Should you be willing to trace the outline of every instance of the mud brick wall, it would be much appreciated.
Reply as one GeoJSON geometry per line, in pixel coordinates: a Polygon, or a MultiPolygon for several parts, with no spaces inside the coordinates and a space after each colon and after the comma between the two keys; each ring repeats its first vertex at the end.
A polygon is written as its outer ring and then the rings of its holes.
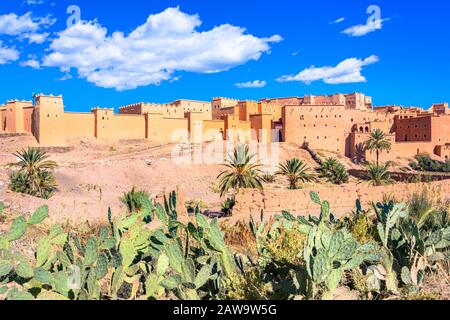
{"type": "Polygon", "coordinates": [[[365,185],[346,185],[342,186],[295,190],[279,189],[275,189],[265,190],[261,192],[254,189],[243,189],[236,197],[236,205],[233,211],[233,215],[240,215],[259,214],[263,209],[266,214],[280,213],[283,209],[294,214],[319,214],[319,207],[310,200],[310,192],[314,191],[318,193],[322,200],[328,200],[331,205],[332,212],[338,216],[348,213],[355,207],[355,201],[359,198],[363,206],[367,207],[373,202],[378,202],[382,200],[384,196],[394,197],[398,201],[406,201],[413,193],[422,192],[427,188],[436,199],[443,201],[450,201],[450,180],[446,180],[429,183],[407,184],[398,184],[376,187],[372,187],[365,185]]]}

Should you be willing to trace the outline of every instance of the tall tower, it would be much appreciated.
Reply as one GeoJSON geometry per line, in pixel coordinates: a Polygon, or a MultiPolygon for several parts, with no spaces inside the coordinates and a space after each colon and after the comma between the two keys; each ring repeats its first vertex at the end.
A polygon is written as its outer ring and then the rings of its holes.
{"type": "Polygon", "coordinates": [[[62,146],[66,145],[65,134],[64,111],[63,100],[63,96],[52,96],[54,95],[46,96],[41,94],[35,97],[34,124],[33,133],[40,145],[47,146],[62,146]]]}
{"type": "Polygon", "coordinates": [[[106,108],[102,108],[96,107],[91,110],[95,116],[95,137],[98,139],[110,139],[114,138],[116,133],[115,131],[114,124],[113,119],[114,121],[114,109],[106,108]]]}

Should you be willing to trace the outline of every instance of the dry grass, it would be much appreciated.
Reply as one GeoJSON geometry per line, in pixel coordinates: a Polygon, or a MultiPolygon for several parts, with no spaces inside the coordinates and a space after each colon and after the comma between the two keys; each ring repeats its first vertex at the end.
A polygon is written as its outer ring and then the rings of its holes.
{"type": "Polygon", "coordinates": [[[254,256],[256,255],[256,242],[252,233],[250,229],[249,224],[241,220],[232,225],[228,222],[224,222],[220,225],[224,233],[224,239],[226,244],[230,246],[235,250],[240,253],[249,255],[254,256]]]}

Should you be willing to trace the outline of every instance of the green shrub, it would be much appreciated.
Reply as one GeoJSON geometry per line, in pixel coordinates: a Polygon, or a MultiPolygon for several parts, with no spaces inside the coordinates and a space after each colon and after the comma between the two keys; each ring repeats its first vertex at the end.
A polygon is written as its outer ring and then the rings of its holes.
{"type": "Polygon", "coordinates": [[[18,158],[19,162],[7,164],[10,167],[19,169],[11,173],[9,177],[10,181],[9,187],[12,191],[46,199],[50,198],[54,193],[56,191],[57,185],[53,172],[57,165],[54,161],[48,160],[49,156],[42,149],[30,147],[14,154],[18,158]]]}
{"type": "Polygon", "coordinates": [[[391,166],[391,163],[387,162],[389,163],[382,164],[370,163],[366,165],[366,179],[370,185],[376,186],[380,186],[391,183],[393,180],[391,179],[388,171],[391,166]]]}
{"type": "Polygon", "coordinates": [[[126,206],[129,213],[137,212],[141,210],[143,207],[143,201],[145,201],[149,197],[147,192],[143,190],[138,190],[134,187],[128,192],[124,193],[120,200],[126,206]]]}
{"type": "Polygon", "coordinates": [[[303,183],[315,181],[316,179],[314,174],[309,167],[305,162],[297,158],[293,158],[284,162],[284,163],[280,164],[278,174],[284,176],[288,179],[289,185],[289,189],[299,189],[299,183],[301,182],[303,183]]]}
{"type": "Polygon", "coordinates": [[[273,183],[275,180],[275,174],[273,174],[269,172],[263,172],[262,177],[263,181],[266,183],[273,183]]]}
{"type": "Polygon", "coordinates": [[[263,244],[265,247],[272,260],[279,263],[295,265],[301,264],[303,260],[303,251],[306,244],[307,236],[301,233],[296,230],[282,230],[282,231],[278,239],[266,239],[263,244]]]}
{"type": "Polygon", "coordinates": [[[337,185],[340,185],[349,182],[349,175],[347,170],[344,165],[340,163],[337,159],[333,158],[329,158],[321,165],[320,172],[320,176],[326,179],[327,181],[337,185]]]}
{"type": "Polygon", "coordinates": [[[419,171],[438,172],[450,172],[450,160],[447,160],[444,162],[439,161],[431,159],[431,157],[427,154],[420,154],[415,157],[415,161],[410,162],[410,167],[415,170],[419,171]]]}
{"type": "Polygon", "coordinates": [[[270,284],[263,280],[263,275],[261,270],[257,268],[253,268],[242,274],[235,274],[227,279],[226,288],[226,292],[225,299],[230,300],[267,300],[273,293],[270,284]]]}
{"type": "Polygon", "coordinates": [[[192,199],[185,202],[185,206],[187,210],[188,213],[191,214],[195,213],[196,211],[200,211],[204,209],[208,208],[208,205],[204,202],[201,200],[194,200],[192,199]]]}
{"type": "Polygon", "coordinates": [[[232,215],[232,211],[235,205],[235,199],[233,198],[228,198],[222,203],[221,212],[225,215],[223,216],[228,217],[232,215]]]}
{"type": "Polygon", "coordinates": [[[367,212],[362,212],[364,213],[353,215],[355,216],[350,217],[348,227],[354,239],[363,244],[373,241],[375,241],[376,227],[370,219],[367,212]]]}
{"type": "Polygon", "coordinates": [[[221,198],[231,190],[236,191],[243,188],[257,188],[261,190],[263,189],[263,183],[262,172],[260,168],[261,166],[256,159],[256,154],[251,154],[248,145],[241,144],[236,147],[232,153],[228,154],[227,159],[223,165],[227,168],[225,171],[221,172],[217,178],[219,181],[219,187],[221,198]]]}

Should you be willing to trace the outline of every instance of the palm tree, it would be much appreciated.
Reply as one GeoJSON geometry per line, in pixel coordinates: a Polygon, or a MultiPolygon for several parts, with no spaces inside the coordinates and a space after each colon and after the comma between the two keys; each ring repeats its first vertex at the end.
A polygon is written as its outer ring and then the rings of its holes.
{"type": "Polygon", "coordinates": [[[45,198],[49,198],[57,186],[57,184],[52,171],[57,168],[56,162],[48,159],[49,157],[46,152],[39,148],[33,147],[29,147],[28,149],[24,149],[20,152],[14,153],[18,160],[17,162],[8,164],[9,167],[18,168],[18,171],[14,172],[10,175],[11,185],[11,189],[14,191],[24,193],[35,196],[45,198]]]}
{"type": "Polygon", "coordinates": [[[219,184],[220,194],[222,198],[230,189],[238,190],[241,188],[252,188],[263,189],[263,179],[262,177],[263,173],[259,168],[262,166],[255,161],[253,161],[255,154],[251,155],[248,146],[241,144],[234,149],[233,153],[228,155],[228,158],[223,165],[229,169],[224,171],[218,175],[217,179],[220,179],[219,184]]]}
{"type": "Polygon", "coordinates": [[[283,175],[288,178],[289,184],[289,189],[298,189],[298,183],[300,182],[304,183],[314,181],[315,179],[314,173],[311,172],[307,164],[296,158],[291,159],[287,161],[279,166],[279,170],[277,174],[283,175]]]}
{"type": "Polygon", "coordinates": [[[376,152],[376,162],[378,166],[379,164],[379,156],[380,152],[384,151],[388,151],[391,150],[391,143],[386,137],[385,133],[379,129],[377,129],[371,133],[370,138],[366,141],[365,145],[365,149],[370,151],[375,150],[376,152]]]}
{"type": "Polygon", "coordinates": [[[340,185],[349,181],[349,175],[347,170],[344,165],[340,163],[337,159],[333,158],[329,158],[321,165],[320,171],[321,177],[326,178],[330,182],[337,185],[340,185]]]}
{"type": "Polygon", "coordinates": [[[389,175],[388,171],[391,166],[391,162],[387,162],[387,163],[379,165],[375,163],[369,163],[366,167],[367,170],[366,177],[368,180],[369,184],[370,184],[374,186],[380,186],[392,182],[392,180],[389,175]]]}

